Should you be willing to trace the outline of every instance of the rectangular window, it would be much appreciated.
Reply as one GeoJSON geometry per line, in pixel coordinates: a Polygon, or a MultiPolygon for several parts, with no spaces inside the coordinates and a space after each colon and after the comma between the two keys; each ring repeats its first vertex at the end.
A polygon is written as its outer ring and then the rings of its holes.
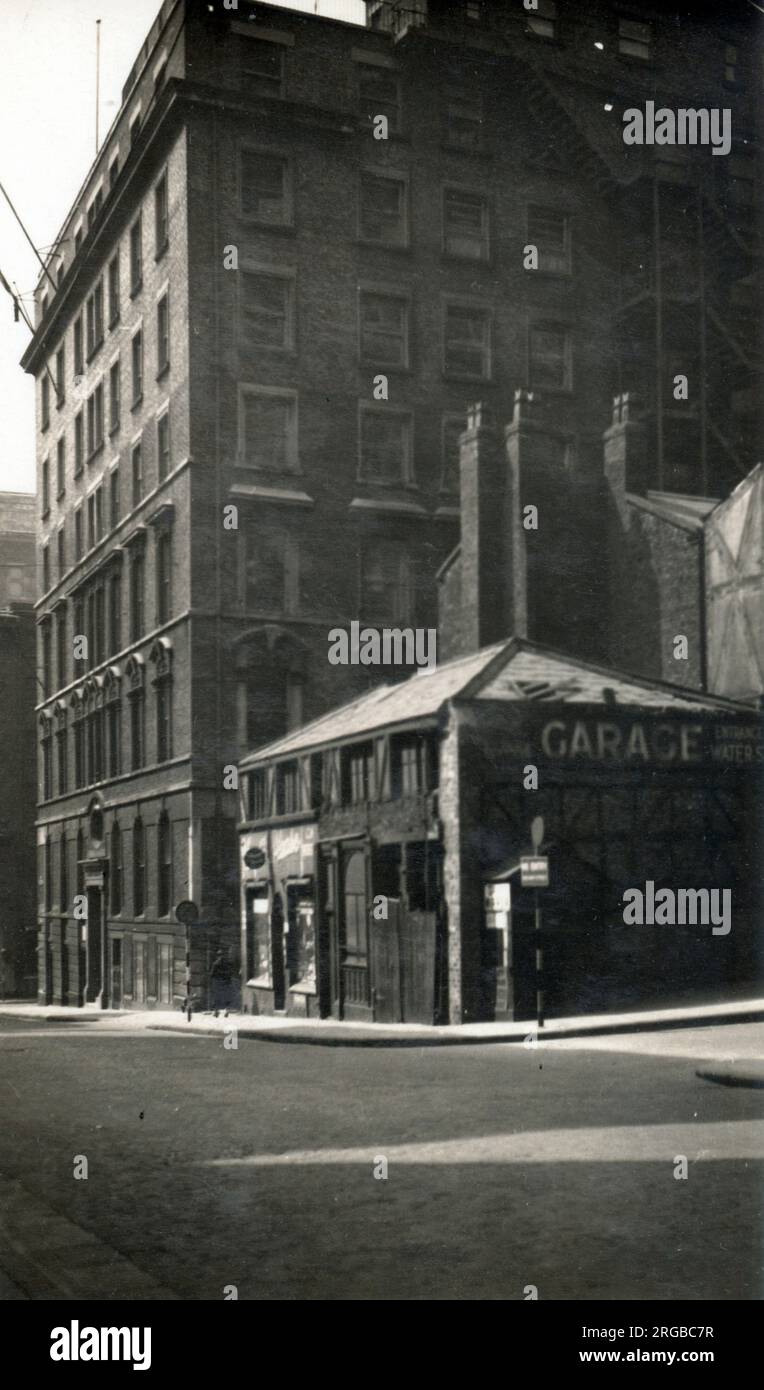
{"type": "Polygon", "coordinates": [[[277,815],[293,814],[301,809],[298,768],[296,763],[291,762],[277,766],[276,779],[277,815]]]}
{"type": "Polygon", "coordinates": [[[618,22],[618,50],[620,54],[646,60],[651,59],[652,27],[649,23],[622,18],[618,22]]]}
{"type": "Polygon", "coordinates": [[[47,543],[42,546],[42,584],[43,592],[47,592],[51,585],[50,558],[49,546],[47,543]]]}
{"type": "Polygon", "coordinates": [[[121,368],[119,359],[111,365],[109,376],[109,388],[110,408],[109,425],[111,434],[119,428],[120,420],[121,382],[121,368]]]}
{"type": "Polygon", "coordinates": [[[75,415],[74,422],[75,446],[75,476],[79,476],[82,471],[84,464],[84,419],[82,409],[75,415]]]}
{"type": "Polygon", "coordinates": [[[402,738],[393,742],[392,753],[392,779],[394,796],[406,796],[419,794],[425,790],[426,745],[418,738],[402,738]]]}
{"type": "Polygon", "coordinates": [[[383,245],[406,246],[408,242],[406,183],[402,180],[362,171],[360,178],[359,235],[364,240],[383,245]]]}
{"type": "Polygon", "coordinates": [[[57,441],[56,460],[56,483],[57,499],[63,497],[65,493],[66,483],[66,446],[65,437],[63,436],[57,441]]]}
{"type": "Polygon", "coordinates": [[[81,314],[75,319],[73,328],[74,340],[74,372],[75,376],[82,376],[84,371],[83,319],[81,314]]]}
{"type": "Polygon", "coordinates": [[[362,478],[372,481],[393,484],[401,484],[411,480],[411,419],[409,415],[362,408],[360,419],[360,473],[362,478]]]}
{"type": "Polygon", "coordinates": [[[95,519],[96,541],[100,541],[103,537],[104,531],[104,508],[103,504],[104,498],[104,490],[103,485],[99,485],[96,489],[95,494],[95,519]]]}
{"type": "Polygon", "coordinates": [[[240,395],[240,461],[243,466],[273,471],[294,472],[298,470],[297,442],[297,399],[291,394],[273,394],[242,388],[240,395]]]}
{"type": "Polygon", "coordinates": [[[409,559],[404,550],[394,542],[379,542],[371,545],[363,552],[361,570],[361,593],[360,614],[363,620],[374,623],[408,623],[411,612],[411,603],[409,559]]]}
{"type": "Polygon", "coordinates": [[[268,811],[267,796],[267,785],[266,776],[263,770],[248,774],[247,783],[247,816],[249,820],[259,819],[265,817],[268,811]]]}
{"type": "Polygon", "coordinates": [[[142,693],[131,695],[130,700],[131,761],[131,770],[135,771],[143,767],[145,754],[145,701],[142,693]]]}
{"type": "Polygon", "coordinates": [[[162,762],[172,757],[172,689],[171,682],[163,680],[156,685],[157,744],[157,761],[162,762]]]}
{"type": "Polygon", "coordinates": [[[533,206],[528,208],[528,244],[536,247],[538,254],[538,269],[547,273],[566,274],[571,273],[571,247],[570,220],[567,215],[553,209],[533,206]]]}
{"type": "Polygon", "coordinates": [[[376,116],[383,115],[387,118],[389,130],[395,132],[399,131],[401,122],[400,107],[400,83],[396,74],[386,69],[368,64],[360,64],[358,71],[358,106],[359,114],[364,123],[371,124],[376,116]]]}
{"type": "Polygon", "coordinates": [[[290,173],[287,158],[245,150],[241,152],[240,167],[240,203],[242,215],[270,225],[290,225],[292,220],[292,206],[290,173]]]}
{"type": "Polygon", "coordinates": [[[444,139],[446,143],[460,149],[474,151],[482,148],[483,138],[483,106],[482,97],[478,95],[465,95],[456,90],[446,94],[444,106],[444,139]]]}
{"type": "Polygon", "coordinates": [[[83,528],[83,512],[81,503],[76,509],[74,514],[75,524],[75,559],[79,560],[82,558],[84,545],[83,528]]]}
{"type": "Polygon", "coordinates": [[[738,79],[738,73],[739,51],[737,46],[728,44],[725,48],[724,81],[730,83],[736,83],[738,79]]]}
{"type": "Polygon", "coordinates": [[[242,55],[242,74],[246,88],[254,94],[276,97],[283,96],[284,72],[284,52],[281,44],[252,38],[247,35],[242,55]]]}
{"type": "Polygon", "coordinates": [[[108,476],[108,523],[113,531],[119,524],[119,463],[108,476]]]}
{"type": "Polygon", "coordinates": [[[115,654],[121,649],[121,576],[117,571],[110,575],[109,586],[109,627],[111,654],[115,654]]]}
{"type": "Polygon", "coordinates": [[[138,442],[133,445],[131,456],[132,488],[132,506],[135,507],[142,501],[143,493],[142,444],[138,442]]]}
{"type": "Polygon", "coordinates": [[[117,153],[112,160],[109,166],[109,188],[111,191],[116,183],[119,173],[119,158],[117,153]]]}
{"type": "Polygon", "coordinates": [[[63,576],[66,568],[65,555],[65,523],[59,527],[57,534],[57,555],[58,575],[59,581],[63,576]]]}
{"type": "Polygon", "coordinates": [[[135,641],[142,637],[144,630],[145,565],[142,550],[135,550],[132,557],[130,572],[130,633],[131,641],[135,641]]]}
{"type": "Polygon", "coordinates": [[[161,375],[170,366],[170,328],[169,295],[166,291],[157,302],[157,376],[161,375]]]}
{"type": "Polygon", "coordinates": [[[65,400],[65,351],[63,345],[56,351],[56,400],[57,408],[60,409],[65,400]]]}
{"type": "Polygon", "coordinates": [[[129,126],[129,143],[131,151],[134,146],[140,132],[141,122],[141,114],[139,110],[131,120],[129,126]]]}
{"type": "Polygon", "coordinates": [[[363,292],[360,297],[360,352],[362,360],[382,366],[406,367],[409,360],[409,305],[407,300],[387,295],[363,292]]]}
{"type": "Polygon", "coordinates": [[[491,320],[489,311],[483,308],[449,303],[445,310],[444,343],[444,368],[446,372],[473,379],[489,379],[491,375],[491,320]]]}
{"type": "Polygon", "coordinates": [[[67,626],[66,607],[62,606],[58,611],[56,623],[57,660],[58,685],[61,690],[67,683],[67,654],[68,650],[67,637],[67,626]]]}
{"type": "Polygon", "coordinates": [[[299,548],[297,536],[290,530],[280,527],[263,528],[254,525],[246,532],[246,549],[244,571],[244,605],[250,611],[288,613],[296,613],[299,608],[299,548]]]}
{"type": "Polygon", "coordinates": [[[160,482],[167,478],[170,471],[170,425],[169,410],[166,410],[159,418],[157,422],[157,452],[158,478],[160,482]]]}
{"type": "Polygon", "coordinates": [[[158,946],[159,975],[158,982],[158,1002],[167,1004],[171,1004],[173,999],[173,948],[172,943],[159,941],[158,946]]]}
{"type": "Polygon", "coordinates": [[[143,340],[142,331],[138,331],[132,338],[132,403],[134,407],[141,401],[143,394],[143,340]]]}
{"type": "Polygon", "coordinates": [[[46,367],[41,379],[41,426],[42,430],[46,430],[49,426],[50,420],[50,380],[46,367]]]}
{"type": "Polygon", "coordinates": [[[359,747],[348,750],[347,756],[347,763],[346,800],[353,804],[358,804],[368,801],[374,794],[374,770],[373,745],[366,744],[359,747]]]}
{"type": "Polygon", "coordinates": [[[92,457],[96,451],[102,447],[104,440],[104,433],[103,384],[99,383],[87,401],[86,409],[87,413],[87,442],[88,456],[92,457]]]}
{"type": "Polygon", "coordinates": [[[113,327],[118,321],[120,317],[120,268],[119,251],[109,261],[107,277],[108,291],[108,306],[109,328],[113,327]]]}
{"type": "Polygon", "coordinates": [[[571,385],[571,361],[570,336],[567,329],[551,327],[532,327],[530,334],[530,355],[529,372],[531,389],[568,390],[571,385]]]}
{"type": "Polygon", "coordinates": [[[294,281],[289,277],[244,270],[240,272],[239,280],[241,292],[240,304],[242,341],[247,344],[289,349],[294,346],[294,281]]]}
{"type": "Polygon", "coordinates": [[[168,245],[169,233],[168,204],[168,186],[167,175],[165,172],[156,185],[154,206],[155,216],[155,254],[158,258],[168,245]]]}
{"type": "Polygon", "coordinates": [[[99,187],[93,199],[87,209],[87,218],[88,229],[89,231],[101,211],[103,204],[103,192],[102,187],[99,187]]]}
{"type": "Polygon", "coordinates": [[[143,263],[142,258],[142,221],[140,215],[131,226],[129,236],[130,270],[130,295],[135,295],[141,288],[143,263]]]}
{"type": "Polygon", "coordinates": [[[86,301],[86,326],[87,350],[88,358],[92,356],[102,344],[104,335],[103,312],[103,281],[99,280],[93,291],[86,301]]]}
{"type": "Polygon", "coordinates": [[[42,461],[41,470],[41,513],[44,518],[49,513],[50,507],[50,467],[49,460],[47,457],[42,461]]]}
{"type": "Polygon", "coordinates": [[[93,548],[96,539],[95,522],[95,494],[91,493],[87,499],[88,540],[88,547],[93,548]]]}
{"type": "Polygon", "coordinates": [[[171,616],[172,608],[172,539],[171,532],[163,529],[157,537],[156,554],[156,586],[157,620],[160,624],[168,621],[171,616]]]}
{"type": "Polygon", "coordinates": [[[548,39],[557,39],[557,6],[554,0],[538,0],[535,9],[526,14],[527,32],[548,39]]]}
{"type": "Polygon", "coordinates": [[[487,260],[489,256],[489,220],[487,200],[484,196],[453,188],[444,189],[443,220],[443,249],[448,254],[472,260],[487,260]]]}

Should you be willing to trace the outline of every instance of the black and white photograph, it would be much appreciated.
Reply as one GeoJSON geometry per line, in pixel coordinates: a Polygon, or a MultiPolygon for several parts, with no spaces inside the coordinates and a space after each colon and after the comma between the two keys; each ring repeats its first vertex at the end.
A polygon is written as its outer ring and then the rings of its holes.
{"type": "Polygon", "coordinates": [[[562,1308],[509,1310],[507,1329],[544,1368],[544,1333],[561,1369],[599,1362],[736,1365],[718,1319],[764,1297],[764,442],[762,144],[764,2],[729,0],[0,0],[0,1295],[9,1321],[37,1306],[32,1337],[43,1374],[124,1369],[202,1368],[164,1304],[191,1301],[201,1347],[224,1330],[247,1360],[258,1354],[258,1323],[213,1302],[579,1303],[562,1334],[562,1308]]]}

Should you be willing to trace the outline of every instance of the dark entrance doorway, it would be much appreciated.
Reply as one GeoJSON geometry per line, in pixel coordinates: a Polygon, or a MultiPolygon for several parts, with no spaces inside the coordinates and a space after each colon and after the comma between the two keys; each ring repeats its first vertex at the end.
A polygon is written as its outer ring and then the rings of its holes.
{"type": "Polygon", "coordinates": [[[102,929],[103,893],[101,888],[88,885],[87,890],[87,946],[86,950],[87,962],[87,977],[86,1002],[96,1002],[103,991],[103,968],[101,935],[102,929]]]}
{"type": "Polygon", "coordinates": [[[283,1011],[285,1007],[285,971],[284,948],[284,909],[281,895],[277,893],[274,897],[271,915],[271,945],[273,988],[273,1006],[275,1011],[283,1011]]]}
{"type": "Polygon", "coordinates": [[[120,1008],[122,1004],[123,989],[122,937],[116,937],[111,939],[111,992],[110,1003],[113,1008],[120,1008]]]}

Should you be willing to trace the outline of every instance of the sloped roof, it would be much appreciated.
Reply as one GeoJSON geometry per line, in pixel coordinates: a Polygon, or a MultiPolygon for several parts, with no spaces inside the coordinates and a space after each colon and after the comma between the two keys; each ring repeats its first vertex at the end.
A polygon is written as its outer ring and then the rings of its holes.
{"type": "Polygon", "coordinates": [[[421,670],[403,682],[377,687],[350,703],[339,707],[288,735],[248,755],[243,761],[243,765],[303,751],[308,748],[364,734],[389,725],[435,716],[444,704],[469,686],[508,644],[499,643],[462,658],[438,665],[432,672],[421,670]]]}
{"type": "Polygon", "coordinates": [[[420,720],[434,719],[451,699],[587,704],[669,710],[726,710],[750,713],[749,707],[735,701],[591,665],[520,639],[513,638],[441,665],[432,672],[420,671],[402,683],[379,687],[278,740],[248,754],[240,764],[245,767],[370,734],[381,729],[420,720]]]}

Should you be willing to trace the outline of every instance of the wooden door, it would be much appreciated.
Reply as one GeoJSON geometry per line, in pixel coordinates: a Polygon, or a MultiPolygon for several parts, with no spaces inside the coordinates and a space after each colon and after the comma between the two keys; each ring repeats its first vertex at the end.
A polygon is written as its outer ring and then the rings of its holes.
{"type": "Polygon", "coordinates": [[[400,901],[395,899],[388,899],[388,920],[372,920],[370,925],[371,967],[373,983],[374,1019],[379,1022],[399,1022],[403,1020],[401,996],[401,963],[399,934],[400,922],[400,901]]]}

